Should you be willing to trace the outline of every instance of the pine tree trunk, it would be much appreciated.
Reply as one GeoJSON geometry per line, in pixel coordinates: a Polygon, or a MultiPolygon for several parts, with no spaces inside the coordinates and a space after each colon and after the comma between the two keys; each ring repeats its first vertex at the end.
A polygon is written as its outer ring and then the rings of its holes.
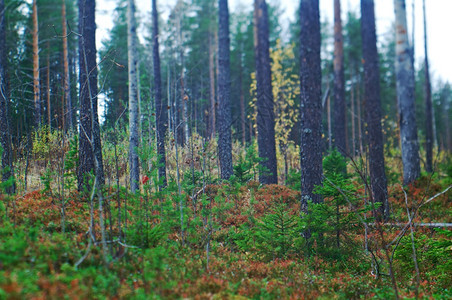
{"type": "Polygon", "coordinates": [[[159,157],[159,178],[162,183],[162,187],[167,186],[166,171],[166,161],[165,142],[165,138],[167,127],[167,122],[166,118],[167,114],[165,104],[162,98],[162,91],[161,74],[160,65],[159,44],[159,40],[158,36],[159,32],[158,23],[157,0],[152,0],[153,40],[153,55],[154,77],[155,94],[156,116],[157,138],[157,153],[159,157]]]}
{"type": "Polygon", "coordinates": [[[386,219],[389,215],[387,185],[387,181],[385,171],[383,139],[381,121],[381,108],[379,74],[379,59],[377,50],[374,8],[374,0],[361,0],[361,29],[363,50],[364,70],[365,98],[365,113],[368,133],[369,155],[369,166],[372,195],[373,201],[381,203],[381,213],[386,219]]]}
{"type": "Polygon", "coordinates": [[[433,172],[432,160],[433,142],[434,137],[433,134],[433,110],[432,106],[431,85],[430,79],[429,66],[427,46],[427,36],[426,17],[425,0],[423,0],[423,11],[424,33],[424,47],[425,59],[424,63],[425,73],[425,102],[426,124],[426,172],[433,172]]]}
{"type": "Polygon", "coordinates": [[[355,126],[356,122],[355,123],[356,116],[355,107],[355,103],[354,84],[355,86],[353,75],[352,73],[351,78],[350,98],[351,100],[351,127],[352,133],[352,151],[351,156],[354,157],[356,153],[356,130],[355,126]]]}
{"type": "Polygon", "coordinates": [[[334,146],[344,155],[347,153],[346,140],[346,109],[344,85],[344,64],[343,41],[340,0],[334,0],[334,115],[334,146]]]}
{"type": "MultiPolygon", "coordinates": [[[[363,129],[362,131],[363,123],[362,109],[361,90],[361,84],[359,76],[358,79],[356,84],[356,88],[357,108],[357,115],[358,135],[359,151],[360,155],[363,155],[364,151],[363,138],[363,129]]],[[[356,72],[358,73],[358,69],[356,72]]]]}
{"type": "Polygon", "coordinates": [[[171,71],[168,63],[167,70],[167,97],[168,97],[167,101],[167,105],[168,113],[167,111],[168,128],[170,132],[173,132],[173,136],[174,136],[174,132],[172,129],[172,111],[171,84],[171,71]]]}
{"type": "Polygon", "coordinates": [[[259,171],[259,181],[263,184],[277,184],[278,179],[276,159],[275,128],[274,103],[272,90],[271,71],[269,51],[269,31],[268,8],[265,0],[254,0],[255,28],[255,50],[257,89],[257,131],[259,156],[262,160],[260,164],[262,168],[259,171]]]}
{"type": "Polygon", "coordinates": [[[240,96],[240,115],[241,119],[242,143],[244,147],[246,144],[246,117],[245,100],[243,86],[243,66],[242,55],[242,51],[240,51],[239,54],[240,56],[239,61],[240,63],[239,78],[240,96]]]}
{"type": "Polygon", "coordinates": [[[62,0],[62,17],[63,53],[64,77],[64,92],[66,104],[66,110],[62,112],[65,114],[65,118],[67,121],[67,126],[65,123],[63,126],[63,130],[73,130],[72,107],[72,103],[70,87],[70,81],[69,62],[67,30],[66,9],[65,0],[62,0]]]}
{"type": "Polygon", "coordinates": [[[97,81],[96,47],[95,32],[96,27],[95,22],[95,1],[79,0],[79,32],[81,36],[79,38],[79,53],[80,91],[79,95],[80,99],[79,154],[78,187],[80,191],[88,187],[88,182],[86,176],[89,172],[94,171],[99,185],[104,185],[104,176],[100,135],[100,128],[97,109],[97,96],[98,92],[97,81]]]}
{"type": "Polygon", "coordinates": [[[219,0],[219,30],[218,67],[219,71],[218,84],[218,100],[219,104],[218,113],[218,131],[219,135],[218,146],[221,174],[221,178],[227,180],[233,175],[232,158],[231,115],[230,90],[230,49],[229,26],[229,13],[227,0],[219,0]]]}
{"type": "Polygon", "coordinates": [[[300,52],[300,60],[301,64],[300,68],[301,98],[301,141],[300,152],[302,176],[301,177],[301,188],[302,194],[301,209],[306,212],[308,199],[316,203],[322,202],[322,195],[314,194],[314,187],[322,184],[322,145],[321,126],[322,114],[321,91],[321,66],[320,53],[321,39],[319,9],[319,0],[301,0],[300,7],[300,14],[301,26],[300,39],[301,43],[300,52]]]}
{"type": "Polygon", "coordinates": [[[138,99],[137,89],[136,52],[137,48],[136,43],[136,32],[135,9],[135,5],[134,0],[128,0],[127,18],[128,30],[128,67],[129,97],[129,146],[130,180],[131,192],[134,193],[139,191],[139,160],[137,151],[139,146],[139,122],[138,99]]]}
{"type": "MultiPolygon", "coordinates": [[[[7,77],[7,55],[6,38],[5,9],[4,0],[0,0],[0,129],[1,127],[0,136],[0,141],[2,150],[1,159],[2,180],[3,182],[9,179],[13,174],[12,153],[10,128],[9,105],[8,94],[9,96],[7,77]]],[[[15,185],[7,189],[6,192],[10,194],[15,193],[15,185]]]]}
{"type": "Polygon", "coordinates": [[[47,112],[48,124],[50,130],[51,128],[51,100],[50,89],[51,91],[50,84],[50,50],[49,43],[47,43],[47,59],[46,78],[46,85],[47,89],[46,93],[47,103],[47,112]]]}
{"type": "Polygon", "coordinates": [[[398,104],[399,114],[400,134],[402,150],[403,174],[403,180],[404,184],[412,183],[420,174],[419,149],[417,134],[417,129],[415,116],[414,71],[411,56],[411,48],[408,41],[405,0],[394,0],[396,27],[396,58],[395,63],[396,71],[398,104]]]}
{"type": "Polygon", "coordinates": [[[39,41],[38,30],[39,32],[38,25],[38,16],[36,0],[33,0],[32,7],[32,12],[33,30],[32,35],[33,39],[32,44],[33,42],[33,79],[34,101],[34,119],[35,127],[39,128],[41,124],[41,107],[40,103],[41,99],[40,89],[39,58],[39,41]]]}
{"type": "Polygon", "coordinates": [[[216,120],[215,89],[215,77],[214,50],[212,35],[212,33],[209,33],[209,83],[210,91],[209,95],[210,99],[209,120],[209,133],[210,131],[209,137],[214,138],[215,137],[216,129],[215,130],[216,120]]]}

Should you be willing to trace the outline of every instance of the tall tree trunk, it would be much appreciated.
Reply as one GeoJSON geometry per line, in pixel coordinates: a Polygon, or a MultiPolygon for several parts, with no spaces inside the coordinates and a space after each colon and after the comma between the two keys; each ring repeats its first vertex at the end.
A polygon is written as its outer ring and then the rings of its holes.
{"type": "Polygon", "coordinates": [[[39,128],[41,124],[41,107],[40,103],[41,99],[40,86],[39,61],[39,39],[38,16],[36,0],[33,0],[32,7],[33,34],[32,35],[33,39],[32,44],[33,42],[33,79],[34,101],[34,119],[35,127],[39,128]]]}
{"type": "Polygon", "coordinates": [[[215,97],[216,99],[215,90],[215,73],[214,52],[215,54],[212,34],[210,31],[209,36],[209,83],[210,91],[209,96],[210,100],[209,119],[209,136],[214,139],[216,130],[215,128],[216,122],[216,110],[215,97]]]}
{"type": "Polygon", "coordinates": [[[100,128],[97,109],[97,96],[98,92],[97,81],[97,77],[98,73],[96,61],[95,18],[95,1],[83,0],[79,0],[79,59],[80,105],[79,151],[78,187],[80,191],[89,186],[85,176],[93,170],[97,179],[97,184],[104,185],[104,175],[101,146],[100,133],[100,128]]]}
{"type": "Polygon", "coordinates": [[[346,153],[347,146],[346,139],[346,109],[344,85],[344,64],[343,41],[340,0],[334,0],[334,145],[344,156],[346,153]]]}
{"type": "Polygon", "coordinates": [[[219,104],[218,113],[218,131],[219,135],[218,146],[221,174],[221,178],[228,180],[233,174],[232,159],[231,114],[230,91],[230,49],[229,26],[229,19],[228,0],[219,0],[219,22],[218,65],[219,74],[218,81],[218,100],[219,104]]]}
{"type": "Polygon", "coordinates": [[[50,49],[48,41],[47,43],[47,57],[46,84],[47,92],[46,90],[47,106],[47,114],[49,130],[51,127],[51,100],[50,89],[51,91],[50,84],[50,49]]]}
{"type": "Polygon", "coordinates": [[[136,31],[135,8],[134,0],[128,0],[127,18],[128,38],[128,65],[129,97],[129,152],[130,174],[130,184],[132,193],[139,191],[139,160],[137,151],[139,146],[139,122],[138,99],[137,89],[136,52],[137,48],[136,43],[136,31]]]}
{"type": "Polygon", "coordinates": [[[445,125],[446,133],[446,137],[445,150],[449,152],[449,153],[452,152],[452,139],[449,112],[450,112],[450,94],[447,94],[444,101],[443,113],[445,122],[444,127],[445,125]]]}
{"type": "Polygon", "coordinates": [[[385,168],[383,148],[383,139],[381,121],[381,108],[379,74],[379,59],[377,50],[374,8],[374,0],[361,0],[361,29],[363,50],[364,70],[365,98],[365,111],[368,135],[369,153],[369,166],[372,195],[373,201],[382,203],[380,210],[385,219],[389,217],[389,212],[387,186],[387,181],[385,173],[385,168]]]}
{"type": "Polygon", "coordinates": [[[259,157],[263,159],[260,164],[262,168],[259,171],[259,181],[263,184],[277,184],[278,180],[276,157],[274,103],[272,90],[271,71],[269,51],[269,29],[268,8],[265,0],[254,0],[255,28],[255,52],[256,68],[257,90],[257,129],[259,157]]]}
{"type": "Polygon", "coordinates": [[[243,86],[243,61],[242,57],[243,49],[242,50],[243,44],[241,44],[241,50],[239,53],[240,57],[239,58],[240,67],[239,72],[239,84],[238,82],[240,89],[240,111],[241,123],[242,139],[242,143],[244,147],[246,144],[246,117],[245,100],[243,86]]]}
{"type": "Polygon", "coordinates": [[[67,27],[66,10],[65,0],[62,0],[62,17],[63,53],[64,77],[64,88],[65,102],[66,110],[62,112],[65,114],[65,119],[67,120],[67,124],[63,124],[63,130],[73,130],[72,107],[72,101],[70,87],[70,80],[69,63],[67,27]]]}
{"type": "Polygon", "coordinates": [[[158,23],[157,0],[152,1],[153,41],[153,55],[154,77],[155,94],[156,114],[157,140],[157,150],[159,165],[159,178],[162,183],[162,187],[167,186],[166,171],[166,163],[165,140],[165,136],[167,128],[167,124],[165,106],[162,97],[162,93],[161,72],[160,67],[159,44],[159,37],[158,39],[159,32],[158,23]]]}
{"type": "MultiPolygon", "coordinates": [[[[358,75],[357,79],[356,88],[357,108],[357,115],[358,135],[359,149],[360,155],[363,155],[364,151],[363,140],[363,132],[362,128],[363,126],[363,117],[362,112],[361,87],[360,77],[358,75]]],[[[358,74],[358,70],[356,70],[356,74],[358,74]]]]}
{"type": "Polygon", "coordinates": [[[167,98],[168,96],[167,103],[167,107],[168,111],[167,113],[168,127],[169,131],[173,132],[174,135],[174,133],[172,130],[172,111],[171,84],[171,71],[168,63],[167,70],[167,98]]]}
{"type": "Polygon", "coordinates": [[[396,59],[395,63],[397,84],[397,94],[399,113],[400,134],[402,149],[403,175],[403,180],[404,184],[412,183],[420,174],[419,149],[417,133],[417,129],[415,115],[415,108],[414,71],[411,56],[411,49],[408,40],[406,14],[405,0],[394,0],[396,27],[396,59]]]}
{"type": "Polygon", "coordinates": [[[300,52],[300,60],[301,64],[300,68],[301,98],[301,141],[300,152],[302,176],[301,177],[301,188],[302,192],[301,209],[306,212],[308,199],[318,203],[322,201],[322,195],[314,194],[314,187],[322,184],[322,145],[321,126],[322,114],[321,91],[321,63],[320,54],[321,38],[320,27],[319,4],[319,0],[301,0],[300,5],[300,16],[301,24],[300,39],[301,43],[300,52]]]}
{"type": "MultiPolygon", "coordinates": [[[[184,58],[183,39],[183,35],[182,20],[184,11],[183,10],[183,0],[178,0],[177,5],[177,19],[176,24],[177,28],[177,32],[178,48],[181,67],[180,76],[180,103],[182,110],[182,122],[181,126],[183,135],[182,144],[188,143],[189,139],[188,106],[188,102],[189,98],[185,91],[185,63],[184,58]]],[[[180,126],[177,123],[176,126],[180,126]]]]}
{"type": "MultiPolygon", "coordinates": [[[[2,150],[1,157],[1,163],[2,181],[4,182],[10,178],[13,174],[12,154],[9,112],[9,96],[7,77],[7,55],[6,38],[5,9],[4,0],[0,0],[0,129],[0,141],[2,150]]],[[[14,185],[6,189],[6,192],[11,194],[15,192],[15,187],[14,185]]]]}
{"type": "Polygon", "coordinates": [[[433,140],[434,139],[433,132],[433,112],[431,90],[431,84],[430,79],[429,66],[427,46],[427,36],[426,17],[425,0],[423,0],[423,12],[424,34],[424,47],[425,59],[424,63],[425,73],[425,102],[426,124],[426,172],[433,172],[432,162],[433,140]]]}
{"type": "MultiPolygon", "coordinates": [[[[411,43],[411,58],[413,66],[413,70],[414,70],[415,58],[415,0],[412,0],[412,24],[411,43]]],[[[416,82],[415,83],[416,85],[416,82]]]]}
{"type": "Polygon", "coordinates": [[[355,85],[354,81],[353,72],[350,79],[351,83],[350,93],[351,105],[351,116],[352,144],[352,151],[351,155],[353,158],[356,154],[356,130],[355,126],[356,122],[355,121],[356,117],[355,106],[355,100],[354,85],[355,85]]]}

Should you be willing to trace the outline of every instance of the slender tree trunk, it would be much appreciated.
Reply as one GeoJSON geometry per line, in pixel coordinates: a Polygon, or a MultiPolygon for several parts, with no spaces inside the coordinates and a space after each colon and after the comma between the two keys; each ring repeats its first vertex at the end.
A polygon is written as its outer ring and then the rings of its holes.
{"type": "Polygon", "coordinates": [[[96,46],[95,37],[95,1],[79,0],[79,32],[81,36],[79,38],[79,45],[80,101],[79,155],[78,186],[80,191],[88,187],[88,182],[86,176],[89,172],[94,171],[99,186],[104,185],[104,176],[100,134],[100,128],[97,109],[97,95],[98,91],[97,82],[96,46]]]}
{"type": "Polygon", "coordinates": [[[239,53],[239,61],[240,65],[239,74],[239,84],[238,82],[240,89],[240,110],[242,138],[242,143],[244,147],[246,144],[246,117],[245,100],[243,86],[243,61],[242,57],[243,49],[243,44],[241,44],[241,50],[239,53]]]}
{"type": "Polygon", "coordinates": [[[431,86],[430,77],[428,56],[427,45],[427,33],[425,0],[423,0],[423,11],[424,33],[424,47],[425,59],[424,63],[425,75],[425,102],[426,124],[426,172],[433,172],[432,162],[433,140],[434,139],[433,132],[433,112],[431,90],[431,86]]]}
{"type": "Polygon", "coordinates": [[[397,85],[397,94],[399,113],[400,134],[402,149],[402,155],[404,184],[412,183],[420,174],[419,148],[417,136],[417,129],[415,115],[415,108],[414,71],[411,56],[411,49],[408,40],[406,15],[405,0],[394,0],[395,13],[396,17],[396,53],[397,57],[395,62],[397,85]]]}
{"type": "Polygon", "coordinates": [[[328,136],[328,149],[331,150],[332,148],[332,142],[333,138],[332,137],[332,131],[331,112],[331,99],[329,95],[327,97],[327,118],[328,136]]]}
{"type": "Polygon", "coordinates": [[[263,159],[259,173],[259,181],[263,184],[277,184],[278,179],[276,159],[275,128],[274,103],[272,90],[271,73],[269,50],[269,29],[268,8],[265,0],[254,0],[255,28],[255,52],[256,68],[257,90],[257,129],[259,157],[263,159]]]}
{"type": "MultiPolygon", "coordinates": [[[[178,9],[176,27],[177,25],[177,34],[179,55],[181,67],[180,76],[180,103],[182,106],[182,127],[183,137],[182,144],[188,143],[189,139],[188,108],[188,102],[189,98],[185,91],[185,69],[184,54],[182,32],[183,31],[182,27],[183,5],[183,1],[179,0],[177,4],[178,9]]],[[[176,126],[180,126],[177,123],[176,126]]]]}
{"type": "Polygon", "coordinates": [[[184,62],[183,53],[181,50],[180,55],[182,68],[181,66],[180,83],[180,92],[182,108],[182,117],[183,139],[182,144],[184,144],[188,143],[189,139],[188,108],[188,104],[189,98],[188,96],[185,92],[185,83],[184,66],[184,62]]]}
{"type": "Polygon", "coordinates": [[[171,112],[172,114],[171,87],[171,73],[170,68],[168,63],[167,70],[167,98],[168,96],[167,103],[167,109],[168,109],[167,113],[168,127],[169,131],[172,131],[172,119],[171,112]]]}
{"type": "Polygon", "coordinates": [[[215,72],[214,53],[215,53],[213,44],[212,33],[209,33],[209,83],[210,91],[209,95],[210,99],[209,120],[209,128],[210,132],[209,136],[213,138],[215,137],[216,129],[215,130],[216,120],[216,110],[215,97],[216,99],[215,90],[215,72]]]}
{"type": "Polygon", "coordinates": [[[376,42],[375,16],[374,13],[374,0],[361,0],[361,27],[363,51],[365,90],[365,109],[368,135],[369,155],[369,166],[372,195],[373,201],[381,203],[380,211],[386,220],[389,216],[389,212],[387,186],[387,181],[385,173],[385,168],[383,148],[383,139],[381,121],[381,108],[379,74],[379,61],[376,42]]]}
{"type": "Polygon", "coordinates": [[[413,70],[414,69],[415,59],[415,0],[412,0],[412,23],[411,42],[411,58],[413,66],[413,70]]]}
{"type": "MultiPolygon", "coordinates": [[[[143,135],[142,120],[141,115],[142,117],[141,97],[141,89],[140,70],[140,63],[138,60],[138,56],[136,59],[136,64],[135,68],[136,72],[136,81],[137,96],[138,108],[138,117],[139,115],[138,124],[139,144],[141,144],[143,140],[142,141],[143,135]]],[[[152,103],[151,101],[150,110],[153,110],[152,103]]]]}
{"type": "Polygon", "coordinates": [[[362,109],[361,90],[361,83],[358,76],[358,80],[356,86],[357,109],[357,115],[358,133],[359,151],[361,155],[364,153],[363,138],[363,133],[362,129],[363,123],[362,109]]]}
{"type": "Polygon", "coordinates": [[[334,0],[334,145],[344,156],[347,151],[346,140],[346,109],[344,85],[344,64],[343,41],[340,0],[334,0]]]}
{"type": "Polygon", "coordinates": [[[41,99],[40,89],[39,58],[39,35],[38,20],[38,16],[36,0],[33,0],[32,7],[33,35],[32,33],[33,39],[33,79],[34,101],[34,119],[35,127],[39,128],[41,124],[41,107],[40,103],[41,99]]]}
{"type": "Polygon", "coordinates": [[[221,174],[221,178],[227,180],[233,175],[232,158],[231,114],[230,91],[230,49],[229,26],[229,19],[228,0],[219,0],[219,28],[218,67],[219,72],[218,83],[218,100],[219,104],[218,115],[218,131],[219,135],[218,146],[221,174]]]}
{"type": "Polygon", "coordinates": [[[166,174],[166,163],[165,140],[165,136],[167,128],[167,124],[165,106],[163,101],[160,64],[159,45],[159,37],[157,4],[157,0],[152,0],[153,40],[153,55],[154,77],[155,94],[156,112],[157,141],[157,149],[159,165],[159,178],[162,183],[161,187],[165,187],[167,183],[166,174]]]}
{"type": "Polygon", "coordinates": [[[449,119],[450,113],[449,115],[450,109],[450,94],[448,94],[445,99],[445,104],[443,109],[443,113],[445,122],[446,134],[446,141],[445,148],[449,153],[452,152],[452,140],[450,118],[449,119]]]}
{"type": "Polygon", "coordinates": [[[47,103],[47,112],[48,124],[50,130],[51,128],[51,109],[50,84],[50,50],[49,43],[47,43],[47,52],[48,50],[47,57],[46,84],[47,89],[46,93],[47,103]]]}
{"type": "Polygon", "coordinates": [[[302,196],[301,203],[301,209],[306,212],[308,199],[316,203],[322,202],[322,195],[314,194],[314,187],[322,184],[322,145],[321,126],[322,114],[321,91],[321,67],[320,52],[321,38],[320,27],[319,4],[319,0],[301,0],[300,5],[301,35],[300,36],[301,42],[300,55],[301,67],[300,65],[301,101],[301,145],[300,149],[301,167],[302,172],[301,183],[302,196]]]}
{"type": "Polygon", "coordinates": [[[131,192],[134,193],[139,191],[139,160],[137,151],[139,146],[139,118],[138,103],[137,86],[136,55],[137,55],[136,36],[135,5],[134,0],[128,0],[127,18],[128,30],[128,66],[129,74],[128,72],[129,90],[129,128],[130,132],[129,137],[129,151],[130,173],[130,178],[131,192]]]}
{"type": "Polygon", "coordinates": [[[64,111],[65,117],[67,121],[67,125],[65,123],[62,127],[67,126],[66,129],[63,128],[63,130],[71,130],[73,129],[72,108],[72,103],[70,87],[70,79],[69,64],[68,43],[68,39],[66,13],[66,8],[65,1],[67,0],[62,0],[62,17],[63,53],[64,77],[64,90],[66,105],[66,110],[64,111]]]}
{"type": "MultiPolygon", "coordinates": [[[[7,77],[7,57],[6,38],[5,9],[4,0],[0,0],[0,129],[0,141],[2,150],[1,155],[1,160],[2,180],[3,182],[9,179],[13,174],[12,150],[11,143],[9,107],[9,95],[7,77]]],[[[15,192],[15,184],[6,190],[7,193],[11,194],[15,192]]]]}
{"type": "Polygon", "coordinates": [[[355,86],[353,75],[352,73],[351,78],[350,98],[351,100],[351,116],[352,144],[352,151],[351,155],[353,158],[356,154],[356,133],[355,122],[356,118],[355,113],[355,101],[354,84],[355,86]]]}

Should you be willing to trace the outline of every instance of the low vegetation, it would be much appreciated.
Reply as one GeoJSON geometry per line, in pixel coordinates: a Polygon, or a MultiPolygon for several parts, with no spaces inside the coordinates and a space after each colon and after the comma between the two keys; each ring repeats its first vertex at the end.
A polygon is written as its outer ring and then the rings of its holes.
{"type": "MultiPolygon", "coordinates": [[[[308,214],[300,213],[299,170],[293,170],[285,176],[287,185],[261,185],[253,179],[258,163],[253,146],[247,149],[237,146],[235,175],[227,182],[221,182],[214,171],[215,156],[208,153],[211,145],[199,143],[181,150],[187,161],[181,160],[180,180],[171,172],[168,188],[160,190],[154,149],[141,150],[142,164],[147,171],[141,181],[141,192],[135,195],[129,193],[122,182],[127,167],[113,162],[126,150],[118,137],[116,146],[106,138],[104,147],[106,167],[112,166],[102,193],[76,192],[74,172],[78,161],[71,151],[77,141],[71,138],[60,157],[50,157],[41,169],[41,183],[24,191],[23,174],[17,174],[18,193],[12,197],[2,193],[0,204],[0,299],[49,299],[130,298],[135,299],[160,298],[232,299],[259,298],[328,298],[349,299],[364,298],[387,299],[393,296],[444,299],[451,298],[452,261],[451,256],[452,238],[450,227],[422,226],[426,223],[449,223],[451,213],[451,165],[447,158],[442,158],[434,175],[424,175],[411,186],[399,186],[400,170],[396,167],[386,170],[393,182],[389,186],[391,219],[383,224],[373,217],[378,205],[373,204],[365,183],[365,173],[360,168],[364,161],[345,161],[335,150],[324,158],[324,185],[316,190],[324,196],[324,202],[319,204],[309,203],[308,214]],[[100,195],[104,200],[103,210],[99,209],[97,199],[100,195]],[[190,151],[197,151],[190,162],[190,151]],[[412,233],[407,211],[412,219],[412,233]]],[[[47,150],[40,149],[36,139],[31,165],[37,165],[52,143],[47,143],[47,150]]],[[[397,166],[398,156],[388,159],[388,166],[397,166]]]]}

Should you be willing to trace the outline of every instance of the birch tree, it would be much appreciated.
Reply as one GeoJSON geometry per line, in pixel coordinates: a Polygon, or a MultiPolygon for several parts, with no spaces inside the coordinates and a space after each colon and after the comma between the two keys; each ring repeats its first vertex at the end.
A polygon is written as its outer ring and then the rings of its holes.
{"type": "Polygon", "coordinates": [[[134,0],[128,0],[127,21],[128,33],[127,37],[128,41],[128,67],[129,97],[129,157],[130,179],[131,192],[134,193],[139,191],[139,160],[137,151],[139,146],[139,117],[138,102],[137,79],[137,70],[136,72],[137,60],[136,31],[135,8],[134,0]]]}
{"type": "Polygon", "coordinates": [[[404,184],[412,183],[420,174],[419,149],[417,133],[417,129],[415,115],[415,98],[414,75],[413,62],[411,58],[411,48],[408,41],[405,0],[394,0],[396,27],[396,58],[395,62],[396,72],[397,94],[399,114],[400,132],[402,151],[403,173],[403,180],[404,184]]]}

